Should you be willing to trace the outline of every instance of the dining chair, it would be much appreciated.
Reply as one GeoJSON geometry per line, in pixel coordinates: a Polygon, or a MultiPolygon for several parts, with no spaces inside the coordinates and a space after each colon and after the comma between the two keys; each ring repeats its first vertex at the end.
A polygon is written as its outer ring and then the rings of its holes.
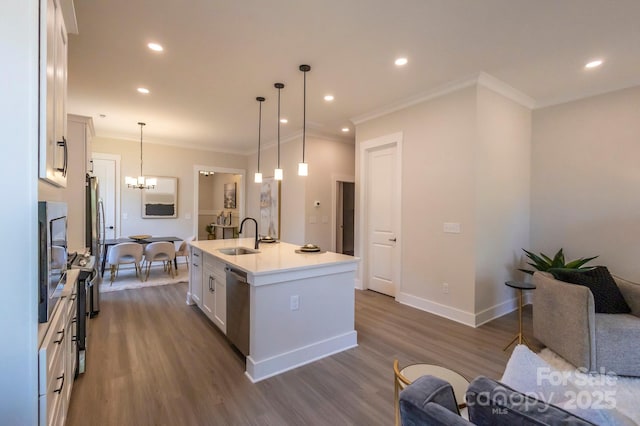
{"type": "MultiPolygon", "coordinates": [[[[175,254],[175,257],[184,257],[186,261],[187,269],[189,268],[189,243],[195,239],[195,236],[191,236],[183,240],[175,254]]],[[[175,263],[176,267],[176,271],[178,267],[177,264],[177,260],[175,263]]]]}
{"type": "Polygon", "coordinates": [[[120,243],[113,246],[109,249],[107,262],[110,264],[110,285],[112,284],[118,273],[120,264],[134,264],[136,272],[136,276],[142,281],[142,272],[140,264],[141,264],[143,252],[143,246],[137,243],[126,242],[124,243],[120,243]]]}
{"type": "Polygon", "coordinates": [[[146,266],[146,273],[145,280],[148,280],[151,264],[155,261],[159,261],[163,262],[163,270],[168,272],[172,278],[174,277],[173,268],[173,262],[175,259],[175,246],[173,242],[154,242],[148,244],[144,250],[144,263],[146,266]]]}

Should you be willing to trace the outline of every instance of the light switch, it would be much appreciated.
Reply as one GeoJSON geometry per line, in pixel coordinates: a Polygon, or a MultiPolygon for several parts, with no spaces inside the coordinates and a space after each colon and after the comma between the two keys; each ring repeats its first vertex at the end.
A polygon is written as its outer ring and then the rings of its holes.
{"type": "Polygon", "coordinates": [[[297,295],[292,295],[290,298],[290,310],[294,311],[299,309],[299,296],[297,295]]]}
{"type": "Polygon", "coordinates": [[[313,215],[309,216],[308,220],[310,224],[316,224],[317,222],[317,216],[313,215]]]}
{"type": "Polygon", "coordinates": [[[461,233],[461,224],[459,223],[444,223],[443,226],[443,231],[446,233],[461,233]]]}
{"type": "Polygon", "coordinates": [[[189,220],[193,217],[191,217],[191,213],[185,213],[185,219],[189,220]]]}
{"type": "Polygon", "coordinates": [[[122,218],[123,220],[127,220],[128,218],[128,213],[122,213],[122,218]]]}
{"type": "Polygon", "coordinates": [[[324,224],[328,223],[329,219],[328,216],[324,215],[321,218],[321,222],[324,224]]]}

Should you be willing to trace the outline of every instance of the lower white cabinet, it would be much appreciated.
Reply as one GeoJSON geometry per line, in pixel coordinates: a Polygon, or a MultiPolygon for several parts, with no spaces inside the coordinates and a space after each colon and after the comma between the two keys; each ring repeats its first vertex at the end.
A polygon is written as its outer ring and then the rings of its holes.
{"type": "Polygon", "coordinates": [[[191,247],[191,253],[189,260],[191,264],[190,269],[190,292],[192,301],[199,307],[202,309],[203,283],[203,275],[202,252],[201,250],[193,247],[191,247]]]}
{"type": "Polygon", "coordinates": [[[201,308],[211,320],[222,332],[226,334],[226,276],[224,263],[207,253],[203,253],[204,265],[202,280],[202,304],[201,308]]]}
{"type": "Polygon", "coordinates": [[[69,271],[66,284],[52,318],[47,325],[48,327],[39,349],[38,359],[39,365],[39,426],[64,425],[68,409],[77,364],[76,359],[77,347],[77,272],[69,271]]]}

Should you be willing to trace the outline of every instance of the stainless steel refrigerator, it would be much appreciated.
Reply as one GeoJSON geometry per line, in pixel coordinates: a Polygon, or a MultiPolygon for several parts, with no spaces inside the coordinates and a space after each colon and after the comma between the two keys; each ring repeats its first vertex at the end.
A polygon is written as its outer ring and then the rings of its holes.
{"type": "Polygon", "coordinates": [[[86,245],[91,251],[91,255],[95,256],[95,267],[87,291],[88,305],[90,317],[97,315],[100,310],[100,296],[99,287],[102,277],[98,270],[103,255],[105,231],[104,216],[104,208],[100,197],[98,181],[97,177],[86,174],[86,245]]]}

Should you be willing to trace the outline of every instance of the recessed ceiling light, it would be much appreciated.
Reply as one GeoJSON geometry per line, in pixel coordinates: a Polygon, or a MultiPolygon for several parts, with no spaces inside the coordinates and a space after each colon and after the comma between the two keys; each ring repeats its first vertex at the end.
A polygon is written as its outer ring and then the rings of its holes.
{"type": "Polygon", "coordinates": [[[591,68],[595,68],[601,65],[602,65],[603,61],[601,60],[595,60],[586,64],[585,67],[586,68],[590,69],[591,68]]]}
{"type": "Polygon", "coordinates": [[[407,58],[401,57],[403,58],[397,58],[395,61],[395,65],[398,66],[403,66],[407,64],[408,62],[407,58]]]}
{"type": "Polygon", "coordinates": [[[148,48],[154,51],[160,52],[163,51],[163,47],[160,44],[156,43],[148,43],[148,48]]]}
{"type": "Polygon", "coordinates": [[[341,129],[343,133],[344,132],[349,132],[350,129],[347,127],[345,127],[341,129]]]}
{"type": "Polygon", "coordinates": [[[334,100],[334,96],[332,95],[325,95],[324,98],[325,101],[332,101],[334,100]]]}
{"type": "Polygon", "coordinates": [[[280,120],[280,124],[281,123],[285,124],[288,123],[288,119],[284,118],[281,118],[280,120]]]}
{"type": "Polygon", "coordinates": [[[150,93],[149,89],[141,87],[137,88],[137,90],[139,93],[145,94],[149,94],[150,93]]]}

